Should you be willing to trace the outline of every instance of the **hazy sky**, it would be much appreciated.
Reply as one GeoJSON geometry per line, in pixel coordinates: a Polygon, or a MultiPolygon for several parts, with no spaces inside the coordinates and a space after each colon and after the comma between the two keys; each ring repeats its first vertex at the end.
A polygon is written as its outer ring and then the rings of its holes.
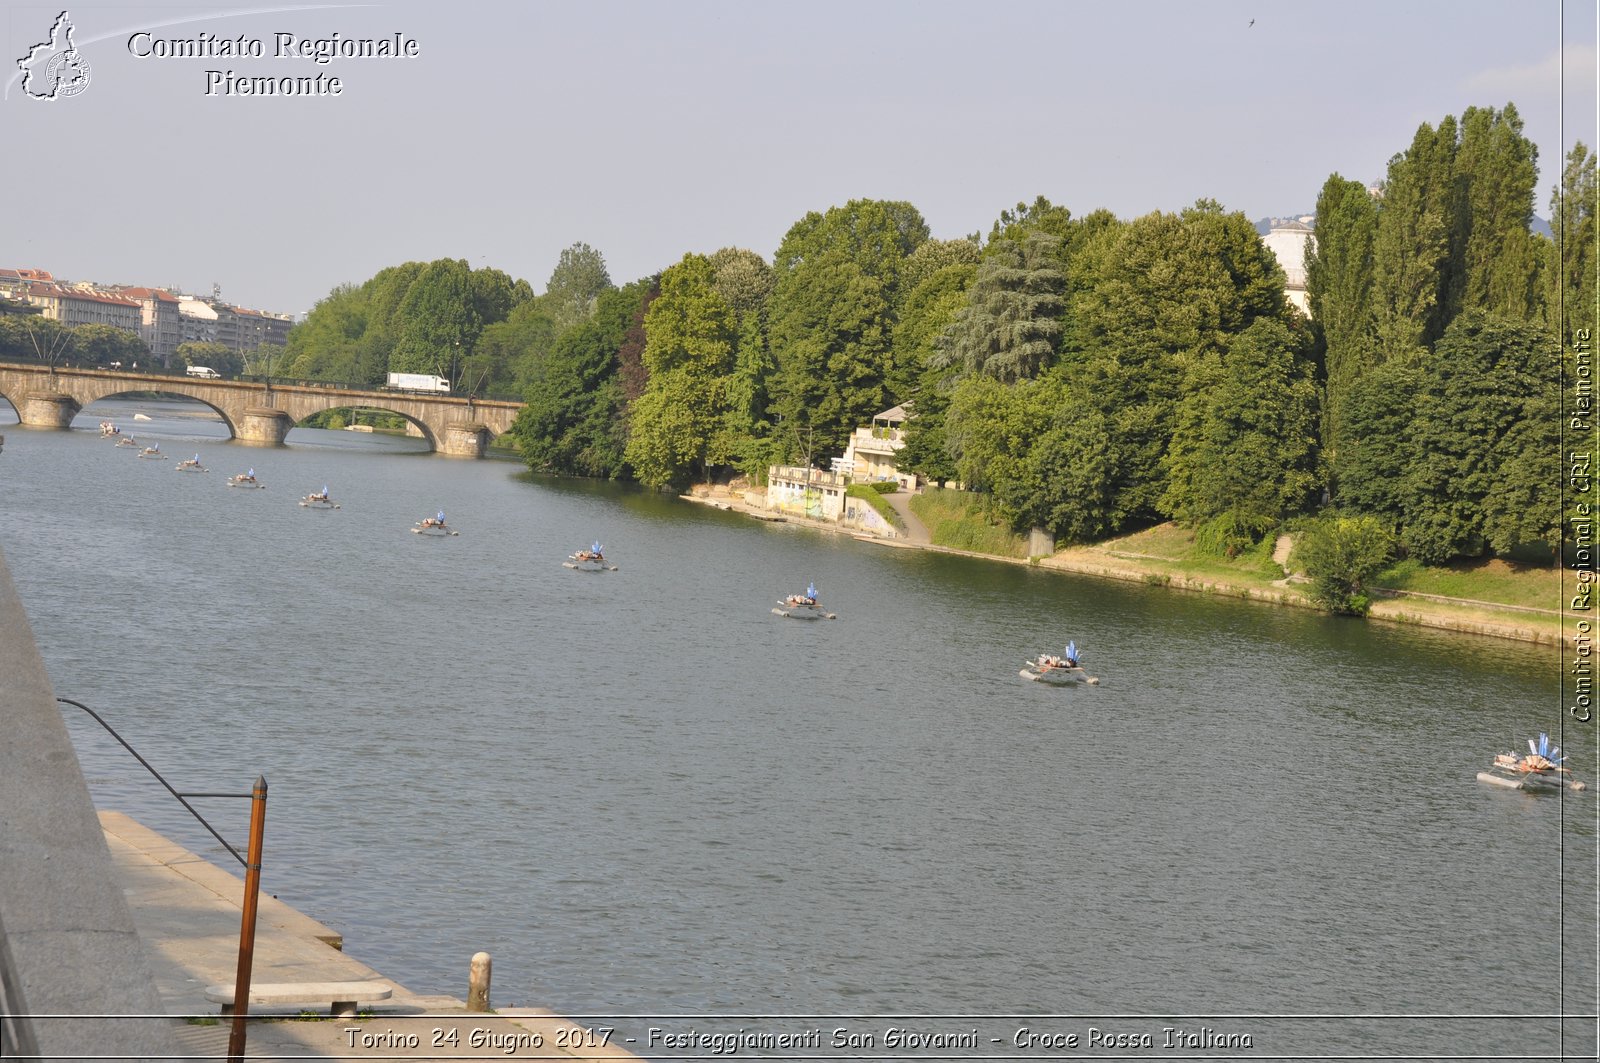
{"type": "Polygon", "coordinates": [[[448,256],[502,269],[542,291],[562,249],[581,240],[602,251],[616,283],[651,274],[691,252],[738,244],[769,257],[802,214],[864,197],[910,200],[940,238],[987,231],[1000,210],[1041,194],[1081,215],[1102,206],[1125,218],[1212,198],[1253,218],[1309,211],[1329,173],[1374,181],[1424,121],[1513,100],[1540,152],[1539,214],[1573,141],[1596,144],[1596,15],[1593,0],[1345,0],[1301,3],[856,0],[800,3],[718,0],[488,3],[434,1],[338,5],[104,3],[68,9],[91,81],[79,95],[42,102],[25,96],[15,61],[48,36],[61,5],[5,7],[4,208],[0,210],[0,266],[45,268],[67,278],[221,291],[232,303],[301,315],[338,283],[363,281],[387,265],[448,256]],[[417,41],[418,56],[315,61],[273,55],[277,32],[301,38],[404,36],[417,41]],[[207,95],[209,69],[251,77],[339,77],[340,96],[287,98],[207,95]],[[157,40],[245,36],[263,42],[262,58],[134,56],[129,38],[143,30],[157,40]],[[1565,132],[1560,125],[1563,6],[1565,10],[1565,132]]]}

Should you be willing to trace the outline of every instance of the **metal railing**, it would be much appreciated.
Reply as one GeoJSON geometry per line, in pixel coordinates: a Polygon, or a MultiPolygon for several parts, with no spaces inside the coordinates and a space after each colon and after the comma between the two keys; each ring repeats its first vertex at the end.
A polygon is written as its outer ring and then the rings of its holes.
{"type": "Polygon", "coordinates": [[[109,733],[219,842],[242,864],[246,873],[242,908],[240,940],[233,1010],[233,1020],[228,1049],[229,1061],[242,1061],[246,1046],[246,1031],[259,897],[264,835],[264,821],[268,786],[263,776],[258,775],[250,793],[202,792],[180,793],[102,717],[91,708],[75,700],[57,696],[57,702],[77,707],[87,713],[109,733]],[[252,801],[247,854],[242,855],[188,802],[190,798],[248,798],[252,801]]]}

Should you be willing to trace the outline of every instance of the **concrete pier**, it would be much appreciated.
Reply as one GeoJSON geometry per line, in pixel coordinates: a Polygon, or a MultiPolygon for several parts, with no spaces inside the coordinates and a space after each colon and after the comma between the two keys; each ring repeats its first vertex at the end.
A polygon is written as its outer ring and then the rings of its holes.
{"type": "MultiPolygon", "coordinates": [[[[394,989],[389,999],[363,1007],[355,1019],[280,1021],[301,1014],[299,1007],[251,1005],[250,1016],[279,1021],[250,1021],[247,1048],[251,1060],[304,1058],[382,1060],[474,1058],[602,1060],[612,1063],[637,1063],[637,1057],[616,1047],[589,1048],[580,1053],[558,1045],[583,1043],[581,1025],[539,1008],[498,1008],[496,1014],[471,1013],[463,1001],[450,996],[417,994],[366,966],[342,948],[348,944],[339,933],[264,892],[259,902],[252,983],[382,981],[394,989]],[[473,1031],[479,1031],[479,1045],[471,1045],[473,1031]],[[514,1048],[485,1048],[486,1043],[514,1048]]],[[[154,983],[167,1015],[204,1017],[205,1025],[175,1022],[176,1036],[186,1052],[198,1057],[225,1058],[229,1029],[217,1005],[204,999],[207,985],[234,982],[244,881],[122,814],[103,810],[99,815],[117,877],[154,973],[154,983]]],[[[463,970],[473,944],[464,942],[463,970]]]]}
{"type": "Polygon", "coordinates": [[[263,446],[278,446],[283,444],[289,431],[293,426],[293,420],[283,411],[271,407],[253,406],[244,409],[237,428],[237,439],[244,444],[263,446]]]}
{"type": "Polygon", "coordinates": [[[26,393],[18,407],[19,421],[23,426],[64,430],[69,428],[73,418],[82,407],[69,395],[52,391],[31,391],[26,393]]]}

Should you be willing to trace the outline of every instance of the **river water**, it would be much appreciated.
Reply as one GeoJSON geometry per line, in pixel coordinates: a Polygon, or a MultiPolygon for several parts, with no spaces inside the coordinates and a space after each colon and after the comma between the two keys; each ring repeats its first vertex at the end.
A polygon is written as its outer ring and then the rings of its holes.
{"type": "MultiPolygon", "coordinates": [[[[1594,730],[1564,723],[1552,651],[868,544],[729,514],[620,486],[531,478],[510,462],[450,460],[418,452],[418,440],[296,428],[281,449],[244,448],[196,404],[153,400],[96,403],[62,434],[9,428],[0,465],[0,540],[58,692],[96,708],[181,790],[246,790],[259,772],[270,781],[265,887],[345,934],[350,953],[414,989],[463,995],[469,957],[494,954],[496,1004],[536,1004],[580,1016],[676,1015],[758,1029],[756,1015],[947,1016],[1058,1016],[1031,1027],[1161,1029],[1158,1013],[1256,1034],[1255,1053],[1556,1052],[1563,1013],[1591,1013],[1595,995],[1595,797],[1502,793],[1474,781],[1492,755],[1548,730],[1593,774],[1594,730]],[[1051,690],[1018,678],[1024,657],[1076,638],[1101,686],[1051,690]],[[807,624],[771,615],[773,600],[813,582],[838,621],[807,624]],[[97,436],[106,416],[172,456],[145,462],[97,436]],[[565,554],[599,539],[620,571],[599,575],[563,569],[565,554]],[[411,523],[443,509],[459,537],[411,535],[411,523]],[[295,500],[326,483],[341,510],[309,511],[295,500]],[[250,465],[268,489],[233,490],[223,480],[250,465]],[[179,474],[174,461],[198,453],[210,473],[179,474]]],[[[91,720],[64,708],[97,804],[123,810],[222,864],[228,856],[91,720]]],[[[247,803],[211,801],[212,821],[242,845],[247,803]]],[[[1593,1023],[1575,1022],[1564,1044],[1593,1047],[1593,1023]]]]}

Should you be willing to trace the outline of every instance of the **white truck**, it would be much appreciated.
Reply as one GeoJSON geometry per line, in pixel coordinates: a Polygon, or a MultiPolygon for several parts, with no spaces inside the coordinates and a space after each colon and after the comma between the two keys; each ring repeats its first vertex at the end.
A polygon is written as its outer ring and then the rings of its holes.
{"type": "Polygon", "coordinates": [[[388,373],[386,386],[388,389],[442,393],[447,393],[451,390],[448,380],[440,376],[409,373],[388,373]]]}
{"type": "Polygon", "coordinates": [[[189,365],[186,370],[187,376],[209,379],[220,379],[221,375],[215,370],[207,366],[189,365]]]}

